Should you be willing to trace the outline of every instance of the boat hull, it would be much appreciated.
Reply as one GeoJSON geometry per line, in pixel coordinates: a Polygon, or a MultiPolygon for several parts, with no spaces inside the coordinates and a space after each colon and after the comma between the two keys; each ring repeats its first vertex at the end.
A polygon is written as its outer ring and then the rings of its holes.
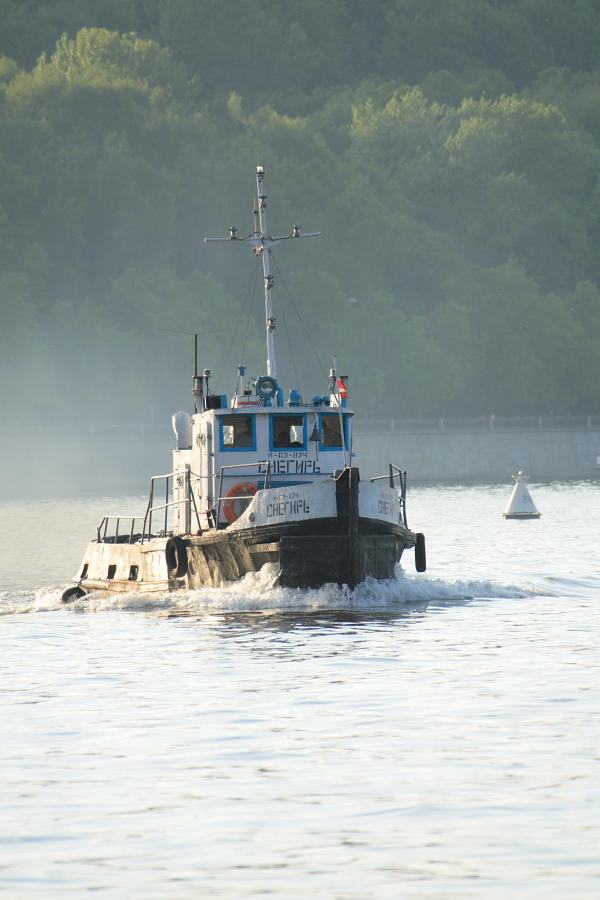
{"type": "Polygon", "coordinates": [[[363,487],[359,498],[360,481],[357,469],[348,468],[333,482],[327,482],[318,489],[314,486],[296,487],[291,491],[267,490],[256,496],[244,514],[229,528],[208,530],[201,533],[152,538],[145,541],[93,541],[88,546],[76,584],[84,591],[133,592],[144,593],[221,586],[259,571],[266,563],[272,565],[278,585],[295,588],[316,588],[328,583],[353,587],[368,578],[387,579],[392,577],[405,549],[416,546],[417,536],[401,523],[397,496],[394,490],[384,485],[363,487]],[[285,518],[290,507],[305,518],[285,518]],[[328,509],[328,516],[317,512],[328,509]],[[359,515],[362,507],[368,514],[359,515]]]}
{"type": "Polygon", "coordinates": [[[310,533],[304,523],[255,530],[251,533],[208,532],[202,535],[181,536],[178,540],[180,574],[168,570],[165,539],[152,540],[146,543],[142,554],[136,545],[109,545],[92,542],[85,553],[89,574],[76,582],[85,593],[92,591],[150,593],[165,593],[172,590],[222,586],[259,571],[268,562],[276,573],[275,582],[281,586],[297,588],[317,588],[327,583],[354,586],[367,578],[391,579],[404,550],[415,546],[416,535],[407,529],[383,525],[369,520],[359,520],[354,553],[348,535],[340,531],[339,520],[312,521],[310,533]],[[132,565],[138,565],[138,579],[125,578],[132,565]],[[111,578],[99,576],[107,571],[107,558],[115,568],[111,578]],[[144,569],[145,560],[151,561],[152,569],[144,569]]]}

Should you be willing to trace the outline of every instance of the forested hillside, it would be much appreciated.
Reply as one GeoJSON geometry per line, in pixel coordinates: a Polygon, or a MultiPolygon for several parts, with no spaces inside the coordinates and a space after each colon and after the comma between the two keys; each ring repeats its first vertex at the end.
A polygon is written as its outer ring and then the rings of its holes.
{"type": "Polygon", "coordinates": [[[275,250],[280,380],[309,394],[322,391],[331,353],[350,376],[354,402],[374,415],[414,416],[553,413],[600,413],[600,0],[302,0],[296,3],[261,0],[0,0],[0,369],[4,414],[11,422],[153,421],[190,404],[193,332],[200,332],[201,366],[211,367],[223,390],[231,391],[238,361],[258,376],[263,370],[262,300],[248,293],[257,268],[247,245],[203,244],[204,235],[225,235],[230,224],[250,232],[255,164],[264,164],[270,197],[269,223],[273,233],[287,233],[293,224],[322,232],[320,239],[284,244],[275,250]]]}

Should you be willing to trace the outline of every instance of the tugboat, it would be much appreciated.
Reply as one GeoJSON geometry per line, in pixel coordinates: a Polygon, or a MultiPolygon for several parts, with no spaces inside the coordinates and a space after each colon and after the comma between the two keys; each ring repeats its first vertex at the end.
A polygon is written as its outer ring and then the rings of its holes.
{"type": "Polygon", "coordinates": [[[272,238],[267,229],[264,168],[257,166],[253,234],[240,238],[234,226],[226,237],[204,239],[248,243],[262,267],[266,329],[266,371],[257,378],[246,378],[246,366],[239,365],[236,391],[232,398],[210,391],[210,370],[198,373],[196,337],[193,385],[193,413],[179,412],[172,417],[176,440],[171,473],[152,477],[147,508],[142,516],[105,515],[85,553],[73,585],[61,595],[65,603],[93,591],[147,593],[220,586],[261,569],[267,563],[274,564],[275,583],[286,587],[313,588],[332,582],[352,588],[367,578],[390,579],[405,549],[414,547],[416,571],[426,571],[424,535],[408,530],[406,515],[406,473],[391,463],[386,474],[364,482],[353,462],[352,416],[347,379],[331,367],[327,392],[305,401],[298,389],[290,389],[287,401],[277,378],[275,355],[275,322],[270,294],[274,284],[270,261],[273,246],[284,240],[318,236],[294,226],[289,234],[272,238]]]}

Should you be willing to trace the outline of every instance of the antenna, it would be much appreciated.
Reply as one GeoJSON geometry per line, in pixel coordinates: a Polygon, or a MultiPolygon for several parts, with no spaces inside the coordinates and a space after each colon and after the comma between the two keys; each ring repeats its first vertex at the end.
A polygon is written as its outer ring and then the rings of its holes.
{"type": "Polygon", "coordinates": [[[194,333],[194,369],[193,386],[194,408],[195,413],[201,412],[203,408],[203,385],[202,378],[198,376],[198,333],[194,333]]]}
{"type": "Polygon", "coordinates": [[[274,334],[276,327],[276,319],[273,314],[270,292],[276,282],[271,272],[270,261],[271,248],[281,241],[294,238],[319,236],[320,232],[302,234],[299,225],[293,225],[290,234],[281,236],[270,236],[267,230],[266,212],[268,196],[265,192],[264,178],[266,170],[260,164],[256,168],[256,182],[257,192],[253,212],[255,226],[255,231],[243,239],[237,236],[238,229],[234,226],[229,226],[229,238],[211,238],[205,237],[205,243],[219,241],[234,241],[238,243],[248,242],[252,247],[254,253],[262,261],[264,291],[267,359],[266,364],[268,376],[276,380],[276,367],[274,341],[274,334]]]}
{"type": "MultiPolygon", "coordinates": [[[[202,412],[204,408],[203,396],[204,392],[203,387],[203,376],[198,376],[198,338],[200,333],[203,336],[209,334],[218,333],[222,329],[212,330],[207,332],[197,333],[193,333],[185,331],[176,331],[172,329],[160,329],[167,331],[172,331],[173,333],[191,335],[194,339],[194,368],[193,383],[194,413],[202,412]]],[[[208,393],[208,380],[207,382],[207,395],[208,393]]]]}

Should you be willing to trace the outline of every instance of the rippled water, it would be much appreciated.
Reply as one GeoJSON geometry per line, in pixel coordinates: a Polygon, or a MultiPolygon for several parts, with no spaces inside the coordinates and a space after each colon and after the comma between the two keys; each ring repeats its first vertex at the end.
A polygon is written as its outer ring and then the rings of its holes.
{"type": "Polygon", "coordinates": [[[61,609],[60,592],[79,564],[87,540],[104,511],[139,512],[143,497],[0,504],[2,531],[0,581],[2,692],[0,894],[9,898],[159,898],[164,899],[273,897],[280,898],[595,898],[600,894],[599,733],[600,484],[529,485],[543,517],[539,521],[507,522],[501,517],[511,486],[412,488],[409,500],[409,524],[427,534],[429,571],[417,576],[409,553],[395,582],[369,583],[352,592],[330,587],[308,592],[273,588],[269,570],[232,587],[169,595],[163,602],[135,596],[89,600],[61,609]]]}

